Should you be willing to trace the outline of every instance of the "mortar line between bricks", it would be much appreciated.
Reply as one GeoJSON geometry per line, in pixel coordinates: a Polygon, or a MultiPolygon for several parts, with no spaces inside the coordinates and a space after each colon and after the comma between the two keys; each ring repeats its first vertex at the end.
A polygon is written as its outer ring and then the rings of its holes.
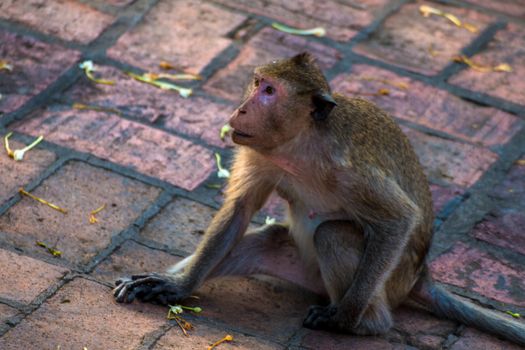
{"type": "MultiPolygon", "coordinates": [[[[54,174],[66,163],[70,160],[70,157],[57,155],[57,159],[44,170],[33,180],[28,183],[23,185],[24,189],[30,192],[39,186],[48,178],[54,174]]],[[[13,197],[6,202],[0,206],[0,216],[7,212],[8,210],[22,199],[21,195],[17,192],[13,197]]]]}
{"type": "Polygon", "coordinates": [[[0,28],[8,30],[12,27],[18,28],[21,32],[49,42],[54,42],[66,47],[71,46],[82,53],[80,59],[42,91],[28,100],[23,106],[12,112],[4,115],[0,117],[0,125],[6,126],[17,120],[22,120],[34,110],[46,104],[46,100],[54,95],[63,91],[76,82],[82,72],[77,67],[79,63],[91,57],[95,57],[112,45],[127,31],[140,23],[145,15],[160,0],[138,0],[128,7],[115,19],[111,25],[107,28],[95,39],[87,45],[79,45],[75,43],[71,44],[61,39],[51,36],[39,33],[20,24],[16,24],[9,21],[0,21],[0,28]],[[133,11],[145,5],[147,6],[142,12],[140,16],[133,16],[133,11]]]}
{"type": "Polygon", "coordinates": [[[459,239],[467,237],[473,226],[483,218],[496,204],[492,201],[487,200],[488,195],[494,186],[500,182],[514,163],[521,155],[525,147],[525,127],[523,127],[514,136],[503,148],[499,157],[474,185],[469,188],[470,197],[452,213],[446,221],[444,221],[439,230],[435,232],[434,237],[447,237],[447,239],[442,239],[439,244],[435,238],[429,255],[429,261],[433,260],[444,252],[450,249],[455,243],[459,239]]]}
{"type": "Polygon", "coordinates": [[[63,73],[53,82],[42,91],[31,98],[18,109],[10,113],[8,113],[0,117],[0,125],[6,127],[12,123],[23,119],[29,115],[33,111],[40,107],[44,106],[53,95],[65,90],[76,82],[76,81],[80,76],[81,72],[78,68],[78,61],[63,73]]]}
{"type": "Polygon", "coordinates": [[[120,37],[140,23],[153,7],[157,4],[159,0],[135,0],[132,4],[121,10],[119,14],[111,24],[95,39],[89,43],[86,54],[86,58],[95,57],[101,53],[105,54],[106,50],[115,44],[120,37]]]}
{"type": "Polygon", "coordinates": [[[472,3],[462,1],[454,0],[431,0],[441,4],[455,6],[474,10],[487,15],[499,17],[511,22],[525,24],[525,20],[523,18],[510,15],[507,13],[501,12],[496,9],[488,8],[472,3]]]}
{"type": "MultiPolygon", "coordinates": [[[[214,201],[202,199],[202,194],[198,195],[198,189],[191,191],[178,187],[166,181],[161,180],[155,177],[138,172],[129,167],[100,158],[88,153],[79,151],[47,141],[43,141],[38,147],[51,151],[57,154],[57,158],[56,162],[61,159],[61,165],[56,168],[53,172],[45,171],[29,184],[36,183],[33,186],[27,185],[29,189],[35,188],[60,168],[61,166],[70,161],[79,161],[114,172],[118,174],[141,182],[151,186],[157,187],[174,195],[193,200],[211,207],[217,209],[217,205],[214,201]]],[[[14,139],[33,140],[31,136],[16,132],[14,139]]],[[[9,202],[0,205],[0,215],[4,213],[9,202]]],[[[227,162],[230,158],[227,153],[223,158],[227,162]]],[[[210,179],[206,179],[199,187],[201,187],[210,179]]],[[[219,149],[218,152],[225,152],[225,149],[219,149]]],[[[214,178],[214,172],[209,176],[214,178]]]]}
{"type": "Polygon", "coordinates": [[[4,30],[10,33],[24,35],[36,39],[45,43],[50,44],[59,45],[65,48],[79,51],[83,51],[87,49],[87,45],[78,42],[65,40],[58,37],[40,32],[19,22],[15,22],[5,19],[0,19],[0,30],[4,30]]]}
{"type": "MultiPolygon", "coordinates": [[[[503,21],[497,21],[489,25],[485,30],[484,30],[473,40],[468,44],[460,50],[460,53],[468,57],[471,57],[476,54],[483,51],[487,46],[494,38],[497,32],[506,27],[507,23],[503,21]]],[[[435,77],[437,80],[446,81],[452,76],[460,72],[470,68],[465,64],[458,64],[452,60],[448,65],[441,70],[435,77]]]]}
{"type": "Polygon", "coordinates": [[[63,286],[71,281],[75,278],[76,274],[70,272],[66,272],[62,278],[55,283],[51,284],[48,288],[34,298],[31,302],[24,306],[27,310],[18,310],[22,312],[9,319],[14,319],[9,328],[5,329],[0,329],[0,337],[4,336],[9,330],[15,327],[37,310],[39,309],[44,302],[56,294],[63,286]]]}
{"type": "Polygon", "coordinates": [[[410,71],[404,68],[391,64],[387,62],[375,59],[353,52],[347,52],[348,64],[364,64],[377,67],[394,73],[423,83],[461,98],[465,98],[477,104],[502,110],[518,116],[524,119],[525,113],[525,106],[520,105],[512,102],[488,95],[483,93],[477,92],[456,86],[436,78],[438,76],[428,76],[415,72],[410,71]]]}
{"type": "Polygon", "coordinates": [[[126,241],[137,236],[140,229],[144,227],[145,223],[160,212],[160,210],[164,207],[173,199],[173,195],[167,191],[163,191],[155,201],[132,223],[125,229],[110,238],[111,240],[109,245],[97,252],[97,253],[89,262],[85,264],[85,268],[82,270],[89,274],[105,259],[126,241]]]}

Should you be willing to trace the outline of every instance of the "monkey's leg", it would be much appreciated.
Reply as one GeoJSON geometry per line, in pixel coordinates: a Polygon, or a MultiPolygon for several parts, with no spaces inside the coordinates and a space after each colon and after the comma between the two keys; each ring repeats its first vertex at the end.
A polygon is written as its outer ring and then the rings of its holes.
{"type": "Polygon", "coordinates": [[[305,327],[317,329],[330,329],[364,335],[380,334],[388,331],[392,325],[392,319],[383,289],[377,295],[373,297],[357,327],[351,327],[349,315],[344,312],[345,308],[340,302],[351,285],[364,249],[365,242],[363,232],[352,223],[348,221],[329,221],[321,224],[317,229],[313,239],[315,245],[322,277],[331,300],[331,304],[327,306],[312,306],[304,322],[305,327]]]}
{"type": "MultiPolygon", "coordinates": [[[[322,280],[318,272],[308,271],[300,258],[298,250],[288,232],[288,227],[281,224],[265,225],[255,230],[248,232],[234,248],[211,273],[207,279],[223,276],[246,276],[258,274],[267,275],[289,281],[321,295],[326,295],[322,280]]],[[[181,272],[190,260],[191,255],[171,268],[168,272],[173,273],[181,272]]]]}

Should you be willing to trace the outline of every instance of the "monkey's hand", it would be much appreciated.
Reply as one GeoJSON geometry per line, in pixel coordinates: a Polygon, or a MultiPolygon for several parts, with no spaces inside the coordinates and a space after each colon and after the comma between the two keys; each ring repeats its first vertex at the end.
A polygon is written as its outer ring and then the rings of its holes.
{"type": "Polygon", "coordinates": [[[181,279],[176,276],[156,273],[141,275],[134,275],[129,278],[122,278],[116,281],[116,286],[113,291],[116,301],[120,303],[131,303],[135,298],[142,301],[153,301],[162,304],[172,304],[191,295],[191,290],[185,286],[181,279]]]}

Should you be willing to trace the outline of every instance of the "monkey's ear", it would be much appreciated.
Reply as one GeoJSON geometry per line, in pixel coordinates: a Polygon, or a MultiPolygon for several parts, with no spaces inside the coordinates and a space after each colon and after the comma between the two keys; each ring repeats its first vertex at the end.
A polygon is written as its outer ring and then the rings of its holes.
{"type": "Polygon", "coordinates": [[[312,101],[314,106],[314,110],[312,112],[312,116],[314,120],[319,121],[325,120],[328,116],[332,110],[337,104],[336,102],[330,94],[325,92],[319,92],[312,95],[312,101]]]}
{"type": "Polygon", "coordinates": [[[299,66],[306,66],[311,64],[315,62],[315,58],[308,52],[303,52],[291,58],[291,61],[295,64],[299,66]]]}

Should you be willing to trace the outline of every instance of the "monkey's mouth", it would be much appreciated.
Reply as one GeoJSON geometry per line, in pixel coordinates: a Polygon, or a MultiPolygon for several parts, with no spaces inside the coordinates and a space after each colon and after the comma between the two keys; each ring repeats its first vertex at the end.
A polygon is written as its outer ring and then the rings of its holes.
{"type": "Polygon", "coordinates": [[[234,130],[233,133],[234,136],[244,138],[251,138],[252,136],[248,134],[241,132],[237,130],[234,130]]]}

